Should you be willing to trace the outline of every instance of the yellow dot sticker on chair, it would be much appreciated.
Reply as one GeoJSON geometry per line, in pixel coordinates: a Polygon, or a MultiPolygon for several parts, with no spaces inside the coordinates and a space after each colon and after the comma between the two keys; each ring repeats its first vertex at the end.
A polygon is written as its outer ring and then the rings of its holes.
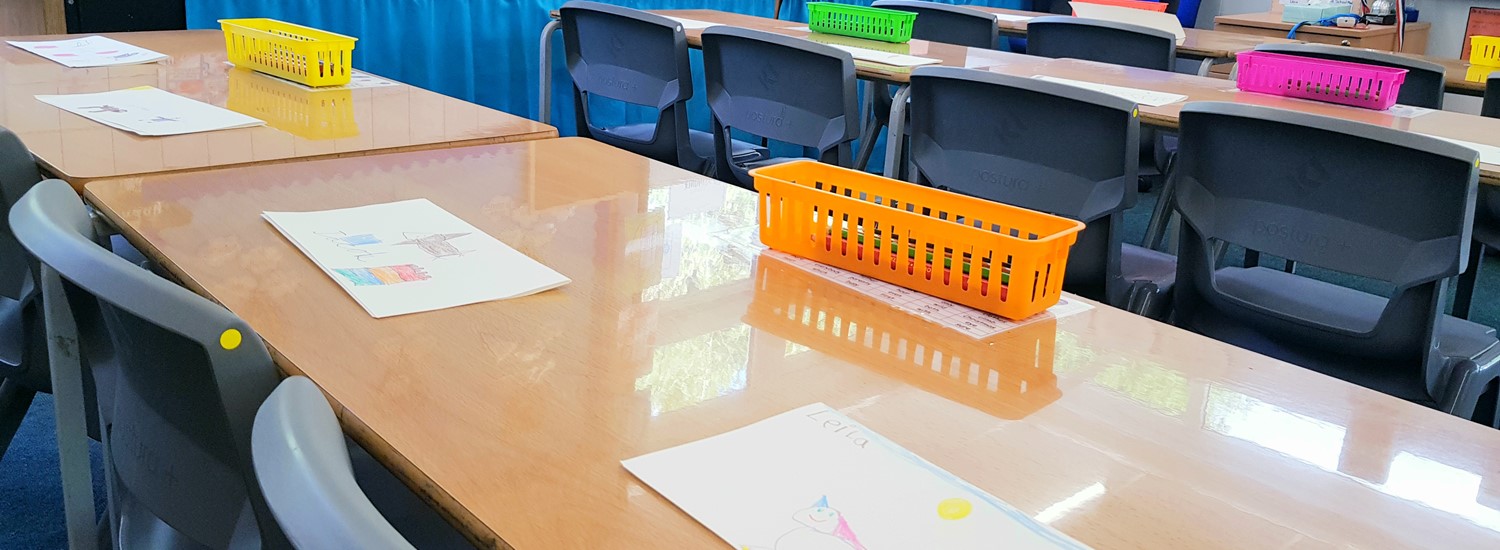
{"type": "Polygon", "coordinates": [[[961,498],[949,498],[940,502],[937,507],[937,511],[940,518],[947,520],[958,520],[967,517],[972,511],[972,503],[965,499],[961,498]]]}
{"type": "Polygon", "coordinates": [[[235,350],[242,342],[242,334],[236,329],[228,329],[221,333],[220,340],[221,347],[227,350],[235,350]]]}
{"type": "Polygon", "coordinates": [[[1134,117],[1138,117],[1139,115],[1139,109],[1137,108],[1133,110],[1132,116],[1134,117]]]}

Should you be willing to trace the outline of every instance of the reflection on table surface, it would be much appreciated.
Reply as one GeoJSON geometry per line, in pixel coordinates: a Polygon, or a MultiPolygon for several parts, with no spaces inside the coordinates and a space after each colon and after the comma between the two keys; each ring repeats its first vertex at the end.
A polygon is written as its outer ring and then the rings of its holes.
{"type": "MultiPolygon", "coordinates": [[[[218,29],[107,34],[103,35],[171,56],[160,63],[94,68],[69,68],[12,46],[0,46],[0,125],[16,132],[48,170],[80,187],[84,181],[98,178],[321,157],[468,144],[483,144],[553,137],[557,132],[550,126],[404,84],[364,89],[311,91],[274,77],[227,65],[223,35],[218,29]],[[268,122],[268,126],[163,137],[145,137],[114,129],[37,101],[35,95],[94,93],[149,85],[192,99],[242,112],[268,122]]],[[[30,40],[50,37],[9,37],[30,40]]]]}
{"type": "Polygon", "coordinates": [[[1103,306],[977,342],[762,257],[756,239],[756,195],[590,141],[567,139],[97,182],[89,187],[90,199],[135,242],[189,285],[244,317],[272,347],[282,368],[310,376],[341,406],[344,425],[482,540],[502,539],[515,547],[687,548],[720,545],[711,533],[625,472],[620,460],[721,433],[812,402],[826,402],[903,447],[1088,544],[1101,548],[1493,546],[1500,538],[1500,436],[1494,431],[1103,306]],[[573,279],[572,285],[534,296],[380,320],[373,319],[258,216],[262,210],[314,210],[417,198],[422,196],[573,279]]]}

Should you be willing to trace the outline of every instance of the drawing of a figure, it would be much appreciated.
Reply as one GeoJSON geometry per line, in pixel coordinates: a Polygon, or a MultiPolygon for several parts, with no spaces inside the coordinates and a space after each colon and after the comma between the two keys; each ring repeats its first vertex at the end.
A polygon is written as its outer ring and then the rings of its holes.
{"type": "Polygon", "coordinates": [[[148,123],[173,122],[180,120],[177,118],[172,118],[160,116],[156,116],[152,118],[145,121],[148,123]]]}
{"type": "Polygon", "coordinates": [[[448,241],[470,234],[468,233],[439,233],[413,238],[408,233],[408,240],[392,244],[397,245],[415,245],[435,259],[453,256],[461,256],[465,253],[448,241]]]}
{"type": "Polygon", "coordinates": [[[104,112],[117,113],[124,113],[128,110],[117,107],[105,104],[107,105],[91,106],[80,107],[83,110],[87,110],[91,113],[100,113],[104,112]]]}
{"type": "Polygon", "coordinates": [[[830,508],[826,494],[811,507],[798,511],[793,515],[793,519],[804,526],[788,532],[779,537],[774,544],[774,550],[865,550],[846,520],[838,510],[830,508]]]}

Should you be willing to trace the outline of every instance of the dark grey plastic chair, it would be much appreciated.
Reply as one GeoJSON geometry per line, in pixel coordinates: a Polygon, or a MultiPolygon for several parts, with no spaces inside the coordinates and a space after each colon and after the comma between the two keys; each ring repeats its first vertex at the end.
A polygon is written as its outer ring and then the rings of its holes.
{"type": "MultiPolygon", "coordinates": [[[[38,292],[33,277],[35,262],[16,240],[8,224],[0,224],[0,378],[0,453],[3,457],[37,392],[50,392],[45,341],[38,292]]],[[[14,203],[42,178],[30,153],[18,137],[8,130],[0,127],[0,207],[6,215],[14,203]]]]}
{"type": "Polygon", "coordinates": [[[257,476],[271,510],[293,545],[300,549],[348,548],[397,550],[414,548],[412,540],[423,548],[472,548],[461,536],[389,474],[378,476],[395,489],[371,495],[372,476],[366,471],[370,466],[384,473],[358,446],[349,445],[329,404],[317,386],[306,377],[294,376],[284,379],[256,414],[253,432],[253,455],[257,476]],[[405,508],[415,509],[426,527],[413,527],[411,520],[401,524],[402,517],[392,515],[392,495],[406,501],[405,508]]]}
{"type": "Polygon", "coordinates": [[[1046,16],[1033,19],[1027,24],[1027,54],[1051,58],[1071,58],[1166,71],[1174,70],[1176,55],[1175,36],[1162,30],[1111,21],[1063,16],[1046,16]]]}
{"type": "Polygon", "coordinates": [[[1254,49],[1259,51],[1404,69],[1408,72],[1397,99],[1399,104],[1435,109],[1442,109],[1445,90],[1445,68],[1439,64],[1389,53],[1339,46],[1320,44],[1261,44],[1254,49]]]}
{"type": "MultiPolygon", "coordinates": [[[[564,35],[566,64],[573,81],[578,135],[590,138],[695,172],[708,173],[712,167],[714,145],[712,133],[688,129],[687,102],[694,93],[686,38],[682,25],[668,18],[642,11],[601,3],[575,0],[563,5],[559,12],[564,35]],[[598,124],[590,117],[589,96],[600,96],[631,104],[652,107],[658,111],[658,121],[607,127],[598,124]]],[[[733,144],[733,158],[745,163],[763,158],[765,150],[736,140],[733,144]]]]}
{"type": "MultiPolygon", "coordinates": [[[[1500,249],[1500,190],[1492,185],[1479,185],[1473,232],[1473,246],[1466,271],[1459,279],[1455,292],[1453,315],[1465,319],[1470,317],[1472,302],[1486,252],[1491,249],[1500,249]]],[[[1481,116],[1500,119],[1500,72],[1489,78],[1483,104],[1481,110],[1481,116]]]]}
{"type": "Polygon", "coordinates": [[[82,394],[90,379],[114,378],[112,409],[101,408],[111,534],[116,548],[171,547],[184,544],[220,548],[247,545],[281,549],[289,546],[266,507],[251,466],[250,433],[254,411],[276,385],[277,374],[255,332],[226,310],[96,245],[92,223],[81,200],[67,183],[50,179],[37,185],[11,209],[10,224],[19,242],[40,262],[38,279],[43,296],[56,399],[59,403],[59,444],[82,444],[82,435],[62,433],[66,415],[83,415],[82,394]],[[101,372],[101,363],[91,358],[113,355],[116,372],[101,372]]]}
{"type": "Polygon", "coordinates": [[[1496,72],[1488,78],[1485,92],[1481,109],[1481,115],[1494,118],[1500,118],[1500,72],[1496,72]]]}
{"type": "MultiPolygon", "coordinates": [[[[1181,222],[1173,323],[1195,332],[1466,418],[1491,409],[1499,348],[1494,329],[1442,314],[1446,283],[1461,272],[1469,246],[1478,173],[1475,152],[1449,142],[1388,128],[1264,107],[1201,101],[1182,110],[1180,148],[1174,176],[1181,222]],[[1271,268],[1220,266],[1222,251],[1231,244],[1323,268],[1383,282],[1393,287],[1390,299],[1271,268]],[[1383,161],[1368,170],[1341,160],[1352,158],[1379,158],[1383,161]]],[[[1494,418],[1475,419],[1493,425],[1494,418]]]]}
{"type": "Polygon", "coordinates": [[[735,162],[730,159],[729,137],[734,130],[802,147],[804,156],[844,167],[853,167],[851,144],[859,136],[860,122],[855,71],[852,55],[830,46],[788,36],[735,27],[717,26],[702,31],[702,46],[708,104],[712,110],[717,163],[716,178],[748,188],[754,185],[748,170],[792,159],[779,158],[750,162],[735,162]]]}
{"type": "Polygon", "coordinates": [[[873,3],[872,7],[904,11],[919,14],[913,24],[912,37],[918,39],[977,48],[994,49],[999,48],[999,29],[996,15],[961,6],[916,0],[880,0],[873,3]]]}
{"type": "Polygon", "coordinates": [[[1066,290],[1122,308],[1159,315],[1176,273],[1173,256],[1122,242],[1122,213],[1136,202],[1140,127],[1133,101],[1062,84],[960,68],[922,66],[911,76],[911,133],[912,181],[974,196],[1076,219],[1088,224],[1070,253],[1064,286],[1066,290]]]}

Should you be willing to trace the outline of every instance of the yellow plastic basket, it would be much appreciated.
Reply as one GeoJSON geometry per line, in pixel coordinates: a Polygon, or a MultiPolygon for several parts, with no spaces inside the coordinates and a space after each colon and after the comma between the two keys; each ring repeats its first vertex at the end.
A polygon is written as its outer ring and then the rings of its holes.
{"type": "Polygon", "coordinates": [[[352,53],[357,39],[350,37],[271,19],[254,18],[220,20],[229,61],[237,65],[312,86],[331,86],[348,84],[352,68],[352,53]]]}
{"type": "Polygon", "coordinates": [[[1500,36],[1471,36],[1470,64],[1494,67],[1500,67],[1500,36]]]}
{"type": "Polygon", "coordinates": [[[345,89],[320,90],[310,91],[278,79],[258,74],[247,69],[233,68],[228,73],[229,90],[226,108],[266,121],[269,126],[309,140],[337,139],[357,136],[360,132],[356,122],[351,90],[345,89]]]}

